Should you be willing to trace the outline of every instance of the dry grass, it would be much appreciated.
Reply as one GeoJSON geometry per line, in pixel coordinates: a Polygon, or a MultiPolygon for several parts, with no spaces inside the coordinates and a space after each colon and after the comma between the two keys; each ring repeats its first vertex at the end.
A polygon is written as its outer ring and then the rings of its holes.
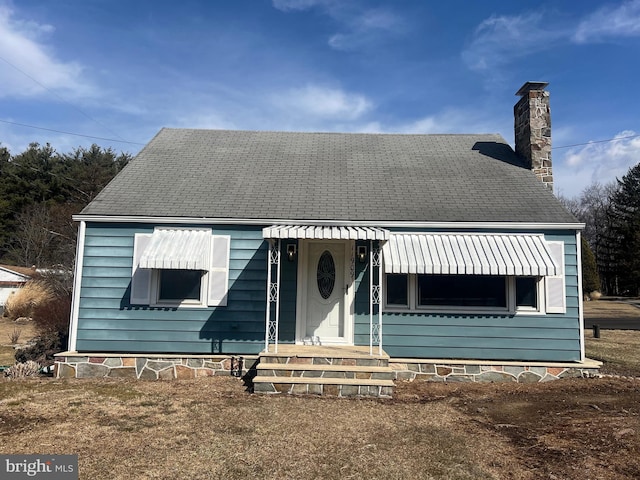
{"type": "Polygon", "coordinates": [[[15,350],[12,344],[10,343],[14,330],[19,329],[20,331],[20,335],[18,344],[24,345],[36,335],[36,329],[33,323],[29,321],[21,324],[17,324],[6,317],[0,317],[0,366],[7,366],[15,363],[15,350]]]}
{"type": "Polygon", "coordinates": [[[4,438],[0,449],[2,453],[50,452],[79,454],[81,478],[103,479],[318,478],[412,478],[463,479],[495,478],[495,467],[483,466],[483,458],[497,452],[504,454],[501,464],[510,467],[509,446],[492,441],[484,445],[481,435],[468,435],[479,429],[445,402],[430,404],[325,398],[304,398],[248,395],[237,379],[218,377],[196,381],[155,382],[71,381],[0,381],[0,433],[4,438]]]}
{"type": "MultiPolygon", "coordinates": [[[[393,401],[249,395],[237,379],[217,377],[192,381],[159,382],[98,380],[0,380],[0,453],[78,453],[81,479],[145,479],[274,478],[319,479],[333,478],[436,479],[490,479],[533,480],[541,478],[622,480],[640,478],[640,380],[575,379],[532,385],[400,383],[393,401]]],[[[640,332],[602,331],[599,341],[587,335],[587,355],[605,361],[605,371],[640,375],[640,332]]],[[[0,336],[16,325],[0,318],[0,336]]]]}
{"type": "Polygon", "coordinates": [[[401,383],[394,401],[335,399],[331,398],[249,395],[238,379],[217,377],[192,381],[155,382],[96,380],[44,380],[0,381],[0,453],[78,453],[81,479],[200,479],[287,478],[304,479],[359,478],[376,479],[497,479],[532,480],[540,478],[584,479],[632,479],[640,475],[640,407],[637,401],[640,383],[620,380],[568,380],[536,385],[521,385],[401,383]]]}
{"type": "Polygon", "coordinates": [[[31,317],[34,309],[54,299],[54,293],[51,288],[46,282],[39,280],[33,280],[26,283],[25,286],[10,295],[6,302],[5,307],[4,315],[11,320],[15,320],[21,317],[31,317]]]}
{"type": "Polygon", "coordinates": [[[599,339],[593,338],[593,332],[589,330],[585,330],[585,344],[587,357],[596,359],[604,362],[601,373],[633,376],[640,377],[640,331],[618,330],[601,330],[599,339]]]}

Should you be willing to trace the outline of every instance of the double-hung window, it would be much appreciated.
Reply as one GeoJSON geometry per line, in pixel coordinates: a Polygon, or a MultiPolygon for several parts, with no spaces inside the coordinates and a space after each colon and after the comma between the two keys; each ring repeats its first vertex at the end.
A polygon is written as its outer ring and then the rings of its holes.
{"type": "Polygon", "coordinates": [[[156,228],[152,234],[135,234],[130,304],[141,305],[179,307],[225,306],[227,301],[230,237],[225,235],[212,235],[211,229],[181,228],[156,228]]]}

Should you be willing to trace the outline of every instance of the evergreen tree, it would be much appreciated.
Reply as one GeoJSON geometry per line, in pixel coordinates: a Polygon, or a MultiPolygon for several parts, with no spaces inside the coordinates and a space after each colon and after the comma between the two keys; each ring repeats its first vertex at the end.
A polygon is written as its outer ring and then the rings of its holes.
{"type": "Polygon", "coordinates": [[[594,291],[600,291],[600,279],[599,279],[595,256],[584,236],[581,236],[581,250],[582,272],[582,283],[583,293],[588,294],[594,291]]]}
{"type": "Polygon", "coordinates": [[[0,262],[12,263],[25,266],[49,267],[55,265],[72,266],[74,256],[76,229],[71,216],[81,211],[99,192],[130,160],[131,156],[125,153],[117,154],[112,149],[103,149],[95,144],[87,149],[80,147],[67,154],[58,154],[49,144],[42,146],[33,142],[24,152],[12,157],[6,148],[0,147],[0,262]]]}
{"type": "Polygon", "coordinates": [[[611,197],[611,235],[610,240],[613,252],[612,259],[618,283],[618,291],[623,294],[638,295],[640,291],[640,163],[630,169],[626,175],[618,182],[618,188],[611,197]]]}

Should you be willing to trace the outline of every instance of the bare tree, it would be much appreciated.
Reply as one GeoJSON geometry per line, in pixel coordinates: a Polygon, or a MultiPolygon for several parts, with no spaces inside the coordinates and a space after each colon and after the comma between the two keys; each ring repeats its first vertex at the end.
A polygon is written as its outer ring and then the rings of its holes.
{"type": "Polygon", "coordinates": [[[9,258],[20,265],[25,266],[42,266],[49,262],[49,254],[54,241],[54,236],[50,232],[51,219],[48,207],[44,204],[35,204],[27,207],[16,217],[16,230],[14,234],[15,243],[9,252],[9,258]]]}

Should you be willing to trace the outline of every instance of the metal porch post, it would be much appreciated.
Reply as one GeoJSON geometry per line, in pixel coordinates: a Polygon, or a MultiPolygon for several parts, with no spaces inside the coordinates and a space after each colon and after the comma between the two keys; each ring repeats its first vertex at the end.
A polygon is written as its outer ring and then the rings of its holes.
{"type": "Polygon", "coordinates": [[[280,276],[281,272],[280,265],[280,238],[275,242],[272,238],[269,242],[268,261],[267,284],[267,302],[266,321],[265,344],[265,351],[268,352],[270,341],[274,342],[275,350],[277,354],[278,346],[279,314],[279,296],[280,276]],[[275,319],[271,317],[271,305],[275,303],[275,319]],[[277,266],[274,272],[273,265],[277,266]],[[274,280],[274,274],[275,272],[275,283],[274,280]]]}
{"type": "Polygon", "coordinates": [[[382,277],[381,259],[380,248],[376,245],[374,248],[374,241],[372,240],[369,247],[369,271],[370,293],[370,355],[373,355],[374,344],[378,343],[378,351],[381,356],[382,353],[382,314],[381,299],[382,277]],[[374,321],[374,309],[378,309],[375,312],[378,318],[374,321]]]}

